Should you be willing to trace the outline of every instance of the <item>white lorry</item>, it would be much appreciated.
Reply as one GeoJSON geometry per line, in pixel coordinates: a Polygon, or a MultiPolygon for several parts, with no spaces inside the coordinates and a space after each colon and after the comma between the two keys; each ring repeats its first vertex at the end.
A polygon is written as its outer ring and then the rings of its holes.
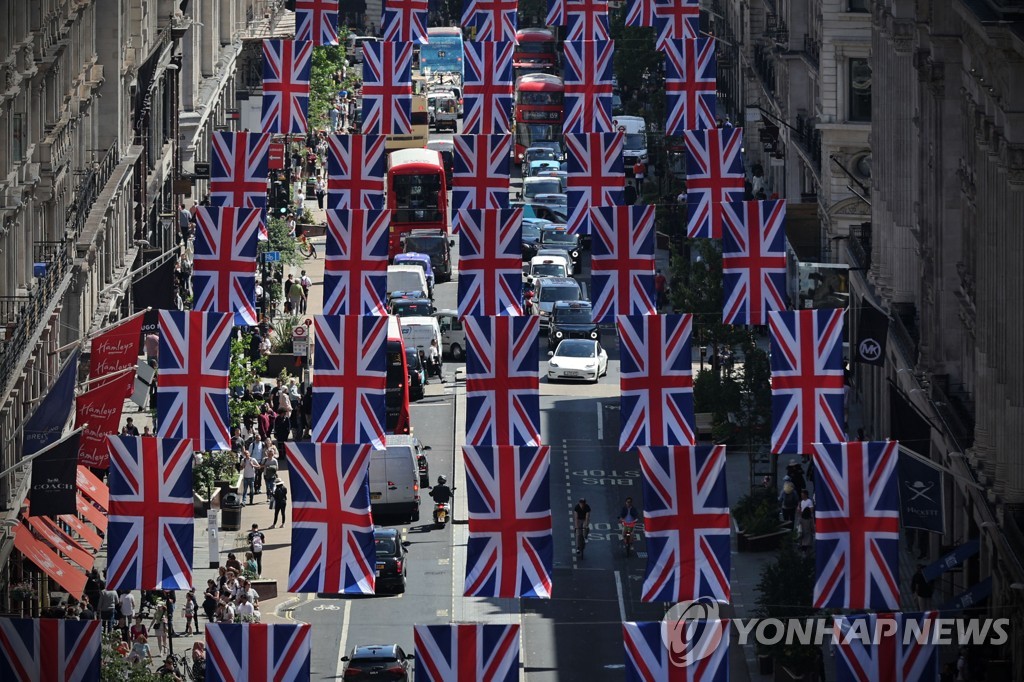
{"type": "Polygon", "coordinates": [[[646,166],[649,161],[646,132],[646,123],[644,118],[635,116],[618,116],[613,121],[613,129],[624,133],[624,143],[623,147],[624,167],[626,177],[633,177],[635,164],[640,161],[646,166]]]}

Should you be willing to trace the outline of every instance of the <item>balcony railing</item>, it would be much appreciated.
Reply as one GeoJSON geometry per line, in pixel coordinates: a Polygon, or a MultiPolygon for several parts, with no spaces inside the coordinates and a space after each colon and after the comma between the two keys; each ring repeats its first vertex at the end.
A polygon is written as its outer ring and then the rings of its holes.
{"type": "Polygon", "coordinates": [[[914,306],[896,303],[892,305],[893,314],[891,318],[890,329],[891,337],[908,362],[912,366],[916,365],[918,358],[918,334],[913,322],[914,306]]]}
{"type": "Polygon", "coordinates": [[[821,134],[812,118],[803,116],[798,114],[796,118],[796,123],[795,127],[797,131],[796,140],[807,154],[816,170],[820,173],[821,165],[821,134]]]}
{"type": "Polygon", "coordinates": [[[103,158],[99,162],[94,162],[83,172],[81,180],[74,190],[72,203],[68,206],[65,217],[65,223],[72,236],[76,239],[80,236],[87,217],[99,193],[109,180],[120,160],[116,143],[105,151],[103,158]]]}
{"type": "Polygon", "coordinates": [[[821,43],[813,38],[809,35],[805,35],[804,39],[803,54],[808,62],[813,65],[817,71],[820,67],[820,57],[821,43]]]}
{"type": "Polygon", "coordinates": [[[775,77],[775,66],[774,59],[770,50],[766,47],[762,45],[755,45],[753,52],[753,66],[768,94],[774,96],[776,88],[775,77]]]}

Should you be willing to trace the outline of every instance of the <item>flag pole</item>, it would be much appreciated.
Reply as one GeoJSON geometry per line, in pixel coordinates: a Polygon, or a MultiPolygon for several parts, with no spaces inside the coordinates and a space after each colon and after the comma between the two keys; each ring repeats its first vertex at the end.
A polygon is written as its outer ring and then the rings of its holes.
{"type": "Polygon", "coordinates": [[[80,383],[78,387],[85,387],[93,383],[115,378],[121,375],[132,371],[136,371],[137,367],[127,367],[100,377],[92,378],[80,383]]]}
{"type": "Polygon", "coordinates": [[[67,440],[79,434],[88,427],[88,423],[79,426],[56,441],[42,448],[31,455],[24,457],[15,464],[4,471],[0,472],[0,479],[5,478],[16,469],[42,455],[50,451],[67,440]]]}

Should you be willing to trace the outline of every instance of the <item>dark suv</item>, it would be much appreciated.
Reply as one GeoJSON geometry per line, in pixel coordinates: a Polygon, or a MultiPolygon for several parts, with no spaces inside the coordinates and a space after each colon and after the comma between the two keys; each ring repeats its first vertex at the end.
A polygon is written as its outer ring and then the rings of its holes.
{"type": "Polygon", "coordinates": [[[437,282],[446,282],[451,281],[452,275],[451,248],[454,244],[454,240],[450,240],[446,234],[441,231],[418,230],[410,233],[403,238],[403,251],[407,253],[414,252],[423,253],[429,255],[431,262],[431,266],[437,282]]]}
{"type": "Polygon", "coordinates": [[[410,677],[412,654],[408,654],[397,644],[358,646],[353,648],[352,654],[341,659],[347,663],[344,674],[344,681],[377,680],[409,681],[410,677]]]}
{"type": "Polygon", "coordinates": [[[600,333],[597,324],[592,321],[592,304],[587,301],[559,301],[554,304],[548,330],[548,350],[554,350],[563,339],[586,339],[599,340],[600,333]]]}
{"type": "Polygon", "coordinates": [[[385,590],[391,590],[397,593],[404,593],[406,588],[407,566],[406,549],[397,530],[392,528],[374,528],[374,539],[376,551],[376,587],[378,592],[385,590]]]}

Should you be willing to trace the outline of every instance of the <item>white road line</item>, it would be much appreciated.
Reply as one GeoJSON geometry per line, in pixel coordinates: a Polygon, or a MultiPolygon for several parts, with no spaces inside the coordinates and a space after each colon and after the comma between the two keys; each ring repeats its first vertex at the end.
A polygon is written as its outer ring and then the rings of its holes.
{"type": "Polygon", "coordinates": [[[597,401],[596,405],[597,411],[597,436],[599,444],[603,439],[603,406],[601,402],[597,401]]]}
{"type": "Polygon", "coordinates": [[[342,654],[338,658],[336,670],[336,679],[342,679],[344,674],[343,672],[344,662],[340,659],[347,654],[346,650],[347,646],[347,638],[352,604],[351,600],[346,600],[342,617],[341,637],[340,638],[338,653],[342,654]]]}
{"type": "Polygon", "coordinates": [[[625,622],[626,620],[626,613],[624,603],[623,591],[620,572],[616,569],[615,574],[615,580],[620,617],[620,621],[625,622]]]}

